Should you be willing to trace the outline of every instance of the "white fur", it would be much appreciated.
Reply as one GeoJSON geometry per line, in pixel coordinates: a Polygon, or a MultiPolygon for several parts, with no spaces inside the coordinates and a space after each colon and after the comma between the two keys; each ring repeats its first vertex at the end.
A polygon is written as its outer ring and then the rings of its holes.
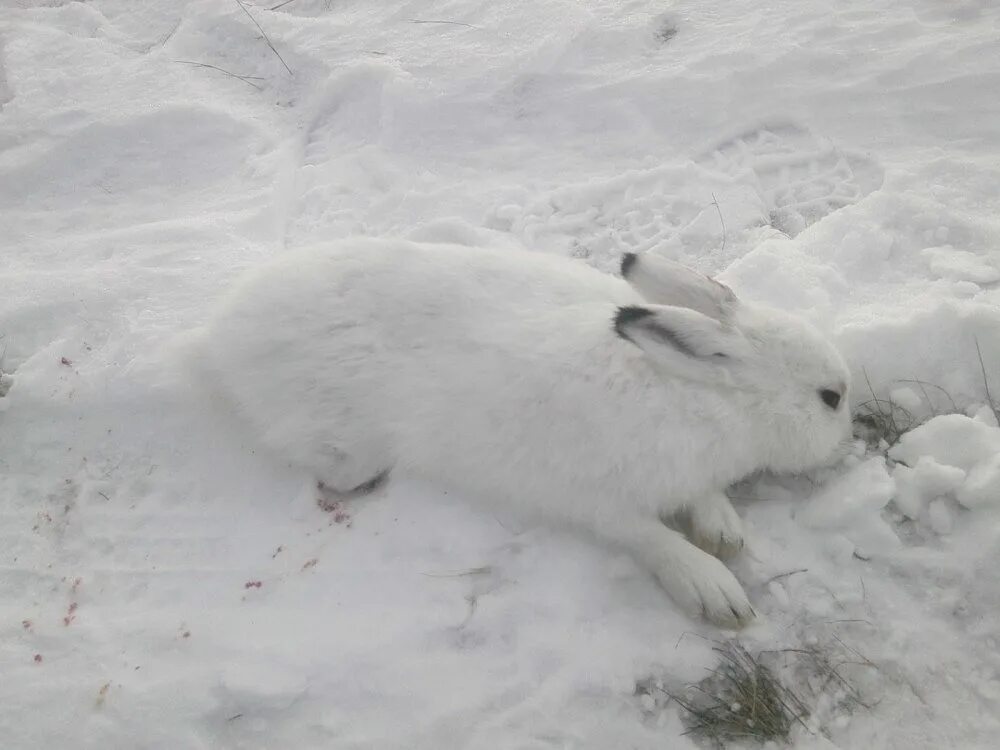
{"type": "Polygon", "coordinates": [[[800,470],[826,460],[848,433],[847,369],[833,347],[812,328],[794,317],[741,302],[727,289],[689,271],[637,260],[628,273],[640,272],[644,294],[677,297],[646,299],[624,279],[601,273],[582,263],[540,254],[358,238],[335,246],[286,254],[240,281],[208,326],[199,355],[200,376],[232,402],[264,444],[338,491],[349,492],[386,470],[416,475],[495,503],[516,504],[556,522],[573,525],[635,554],[682,607],[727,627],[747,623],[754,615],[743,589],[726,567],[662,521],[684,510],[689,515],[692,539],[713,553],[732,552],[742,545],[738,518],[722,491],[757,469],[800,470]],[[640,306],[650,313],[614,331],[619,306],[640,306]],[[840,389],[845,399],[836,413],[820,401],[818,388],[840,389]]]}

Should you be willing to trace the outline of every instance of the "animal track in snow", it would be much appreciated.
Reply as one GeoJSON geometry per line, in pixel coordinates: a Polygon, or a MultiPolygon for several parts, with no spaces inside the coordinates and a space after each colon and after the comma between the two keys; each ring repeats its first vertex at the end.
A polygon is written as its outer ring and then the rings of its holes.
{"type": "Polygon", "coordinates": [[[786,122],[753,129],[719,144],[698,158],[697,162],[703,166],[735,177],[747,170],[752,171],[762,198],[768,210],[771,225],[790,236],[795,236],[807,227],[842,207],[855,203],[881,186],[883,177],[882,169],[870,159],[839,150],[832,142],[793,123],[786,122]]]}
{"type": "Polygon", "coordinates": [[[869,159],[845,152],[828,140],[790,122],[753,129],[723,142],[685,164],[666,164],[647,169],[631,170],[605,180],[563,186],[519,205],[511,204],[496,207],[489,218],[489,226],[518,235],[527,246],[559,250],[611,270],[621,252],[658,252],[710,268],[725,264],[746,250],[749,231],[769,225],[791,237],[838,209],[858,201],[882,185],[882,169],[869,159]]]}
{"type": "Polygon", "coordinates": [[[386,67],[374,64],[361,66],[332,76],[317,92],[308,106],[300,137],[292,149],[278,187],[279,212],[283,218],[285,241],[292,245],[314,236],[332,237],[365,232],[365,218],[371,205],[395,189],[400,177],[379,153],[378,140],[391,126],[385,90],[392,82],[393,72],[386,67]]]}
{"type": "Polygon", "coordinates": [[[612,271],[622,252],[663,252],[669,255],[703,258],[716,254],[723,244],[723,230],[716,201],[725,208],[725,224],[732,248],[734,236],[749,227],[766,223],[766,214],[753,187],[689,162],[684,165],[664,165],[642,170],[631,170],[605,180],[563,186],[520,205],[510,204],[496,207],[488,220],[489,227],[514,233],[528,246],[548,250],[555,249],[612,271]]]}

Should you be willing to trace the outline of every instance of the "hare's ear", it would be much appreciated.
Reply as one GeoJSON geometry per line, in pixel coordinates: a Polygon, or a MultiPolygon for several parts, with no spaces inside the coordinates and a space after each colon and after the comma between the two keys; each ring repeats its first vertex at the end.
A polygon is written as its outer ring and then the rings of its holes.
{"type": "Polygon", "coordinates": [[[626,253],[621,262],[621,276],[649,302],[691,309],[719,321],[727,321],[739,303],[733,292],[725,285],[677,263],[655,255],[626,253]]]}
{"type": "Polygon", "coordinates": [[[679,368],[686,375],[706,372],[704,365],[726,365],[744,358],[751,353],[750,344],[738,330],[691,309],[660,305],[620,307],[616,312],[613,323],[615,332],[621,337],[637,346],[654,361],[669,367],[679,368]]]}

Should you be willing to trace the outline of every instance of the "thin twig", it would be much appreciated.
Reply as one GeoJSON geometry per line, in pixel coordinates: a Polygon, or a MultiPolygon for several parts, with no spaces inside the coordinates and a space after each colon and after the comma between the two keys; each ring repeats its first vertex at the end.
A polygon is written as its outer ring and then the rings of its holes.
{"type": "Polygon", "coordinates": [[[874,390],[868,375],[866,368],[863,368],[863,374],[866,382],[873,397],[874,402],[881,415],[881,409],[879,405],[879,400],[874,390]]]}
{"type": "Polygon", "coordinates": [[[688,635],[692,635],[703,639],[707,641],[714,642],[710,639],[697,633],[690,631],[683,631],[678,639],[677,643],[675,645],[675,650],[679,647],[684,637],[688,635]]]}
{"type": "Polygon", "coordinates": [[[931,411],[932,416],[937,416],[936,408],[931,400],[923,383],[919,383],[920,390],[931,411]]]}
{"type": "Polygon", "coordinates": [[[986,395],[989,407],[993,413],[998,425],[1000,425],[1000,409],[994,401],[990,392],[988,380],[985,366],[980,346],[978,341],[978,337],[974,337],[977,353],[981,367],[986,395]]]}
{"type": "Polygon", "coordinates": [[[285,1],[269,8],[268,10],[273,11],[281,8],[297,0],[283,0],[285,1]]]}
{"type": "Polygon", "coordinates": [[[846,649],[861,659],[864,665],[880,671],[878,666],[854,648],[846,644],[840,637],[832,633],[832,637],[846,649]]]}
{"type": "Polygon", "coordinates": [[[411,19],[412,23],[417,24],[439,24],[456,25],[471,28],[476,28],[472,25],[467,23],[444,20],[423,20],[411,19]]]}
{"type": "Polygon", "coordinates": [[[863,372],[865,380],[874,399],[876,407],[879,413],[883,418],[887,418],[895,433],[898,435],[898,431],[896,426],[891,403],[887,413],[883,413],[880,400],[877,396],[874,390],[866,369],[867,368],[863,368],[863,372]]]}
{"type": "Polygon", "coordinates": [[[423,572],[421,574],[427,577],[438,578],[460,577],[474,575],[486,574],[492,572],[492,566],[482,566],[459,571],[438,573],[431,573],[423,572]]]}
{"type": "Polygon", "coordinates": [[[725,251],[727,235],[726,228],[720,206],[714,192],[712,194],[713,200],[713,204],[716,208],[719,216],[723,234],[721,252],[725,251]]]}
{"type": "Polygon", "coordinates": [[[491,513],[491,514],[494,519],[503,529],[509,533],[517,535],[516,532],[511,529],[501,521],[496,515],[491,513]]]}
{"type": "Polygon", "coordinates": [[[828,676],[821,689],[825,689],[831,680],[836,679],[849,694],[855,703],[870,711],[873,706],[865,702],[862,698],[862,694],[839,673],[838,669],[846,664],[860,664],[860,662],[843,662],[834,667],[832,664],[827,664],[828,676]]]}
{"type": "Polygon", "coordinates": [[[808,572],[808,569],[797,569],[785,573],[779,574],[765,581],[765,585],[782,578],[785,578],[797,574],[801,573],[808,572]]]}
{"type": "Polygon", "coordinates": [[[260,32],[266,43],[274,53],[290,75],[294,75],[291,70],[260,25],[245,6],[241,0],[234,0],[236,3],[250,19],[260,32]]]}
{"type": "Polygon", "coordinates": [[[182,60],[174,60],[175,63],[185,64],[197,67],[209,68],[223,73],[229,76],[240,80],[244,82],[258,90],[262,90],[262,88],[251,80],[264,80],[258,76],[245,76],[233,73],[220,67],[214,65],[192,61],[182,60]]]}

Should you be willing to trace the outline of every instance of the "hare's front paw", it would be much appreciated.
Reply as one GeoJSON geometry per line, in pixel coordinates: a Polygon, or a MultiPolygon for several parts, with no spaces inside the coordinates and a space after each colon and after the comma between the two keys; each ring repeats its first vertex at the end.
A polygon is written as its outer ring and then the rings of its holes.
{"type": "Polygon", "coordinates": [[[739,628],[749,624],[756,616],[741,585],[721,561],[695,546],[678,531],[669,527],[659,517],[654,520],[643,517],[631,518],[619,517],[619,524],[608,524],[600,528],[600,535],[609,541],[629,549],[635,557],[654,573],[660,584],[677,604],[693,616],[702,616],[720,627],[739,628]]]}
{"type": "Polygon", "coordinates": [[[719,560],[691,547],[691,552],[681,564],[659,576],[661,582],[673,599],[690,612],[701,614],[712,623],[720,627],[735,629],[744,627],[754,619],[756,615],[742,587],[733,574],[719,560]]]}
{"type": "Polygon", "coordinates": [[[705,497],[689,507],[690,538],[693,543],[703,550],[719,558],[725,559],[737,555],[743,548],[744,542],[742,521],[725,495],[719,492],[705,497]]]}

